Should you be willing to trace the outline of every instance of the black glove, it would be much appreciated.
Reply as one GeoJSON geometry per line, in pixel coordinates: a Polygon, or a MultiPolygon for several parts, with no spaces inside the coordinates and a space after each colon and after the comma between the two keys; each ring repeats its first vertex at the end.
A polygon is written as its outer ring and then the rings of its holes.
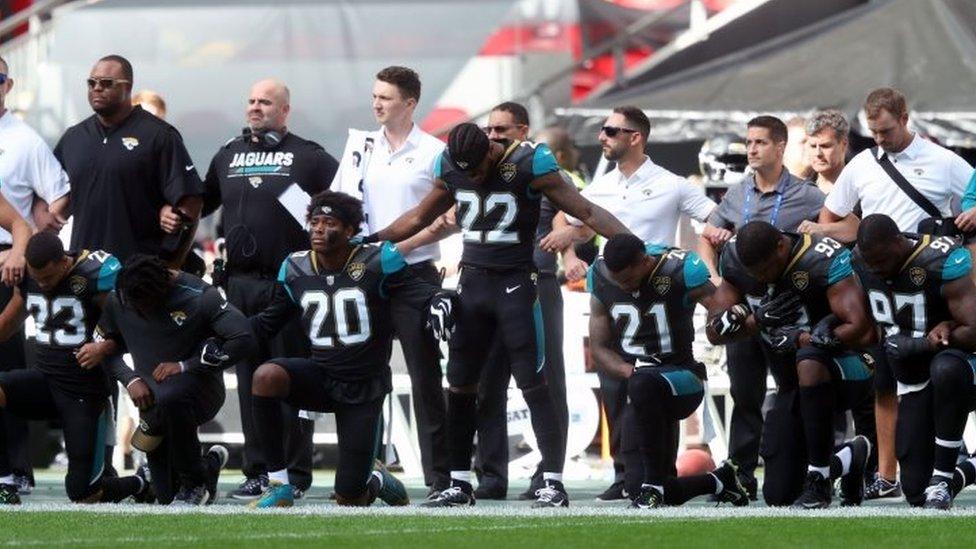
{"type": "Polygon", "coordinates": [[[917,338],[902,334],[898,334],[885,337],[884,344],[885,353],[889,360],[894,361],[903,361],[917,355],[930,352],[929,341],[925,338],[917,338]]]}
{"type": "Polygon", "coordinates": [[[436,339],[448,342],[454,330],[454,319],[452,314],[453,304],[456,294],[448,291],[440,291],[430,300],[427,325],[436,339]]]}
{"type": "Polygon", "coordinates": [[[799,347],[799,336],[806,331],[796,326],[780,326],[767,331],[766,338],[774,352],[778,354],[787,355],[795,353],[799,347]]]}
{"type": "Polygon", "coordinates": [[[834,351],[839,349],[844,345],[834,332],[834,328],[842,323],[836,315],[830,314],[825,317],[816,325],[811,333],[810,344],[816,347],[830,351],[834,351]]]}
{"type": "Polygon", "coordinates": [[[709,321],[710,328],[716,333],[722,336],[733,334],[740,330],[749,314],[748,308],[742,304],[737,304],[732,307],[709,321]]]}
{"type": "Polygon", "coordinates": [[[796,323],[802,317],[802,302],[800,296],[792,292],[785,292],[775,296],[768,295],[764,297],[754,312],[757,323],[764,328],[770,329],[796,323]]]}
{"type": "Polygon", "coordinates": [[[210,367],[214,367],[223,368],[225,363],[231,358],[224,350],[220,341],[215,338],[210,338],[204,342],[201,352],[200,357],[201,364],[210,367]]]}

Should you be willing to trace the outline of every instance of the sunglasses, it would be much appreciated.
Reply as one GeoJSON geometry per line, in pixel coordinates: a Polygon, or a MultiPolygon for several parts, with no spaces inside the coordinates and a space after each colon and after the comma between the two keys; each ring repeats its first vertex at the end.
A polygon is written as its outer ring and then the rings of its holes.
{"type": "Polygon", "coordinates": [[[634,133],[638,133],[638,131],[632,129],[619,127],[609,126],[603,126],[600,131],[608,137],[612,138],[617,136],[621,132],[634,133]]]}
{"type": "Polygon", "coordinates": [[[4,73],[0,73],[0,85],[3,85],[8,79],[8,75],[4,73]]]}
{"type": "Polygon", "coordinates": [[[88,78],[86,81],[89,89],[94,89],[98,87],[105,89],[113,88],[116,84],[123,83],[130,83],[130,81],[125,79],[105,78],[88,78]]]}
{"type": "Polygon", "coordinates": [[[498,134],[506,133],[507,132],[514,128],[525,126],[522,124],[518,124],[513,126],[498,125],[492,126],[486,126],[482,128],[485,134],[489,134],[493,132],[493,131],[498,134]]]}

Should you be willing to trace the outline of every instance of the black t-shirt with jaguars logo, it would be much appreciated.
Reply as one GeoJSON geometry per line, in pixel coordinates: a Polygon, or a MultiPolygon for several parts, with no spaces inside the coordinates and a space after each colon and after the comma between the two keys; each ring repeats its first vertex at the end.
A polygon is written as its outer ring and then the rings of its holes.
{"type": "Polygon", "coordinates": [[[183,197],[203,194],[203,186],[178,130],[137,106],[128,117],[116,127],[104,128],[95,115],[68,129],[55,147],[54,153],[69,176],[71,183],[71,207],[74,218],[71,245],[72,249],[102,249],[124,261],[135,253],[159,254],[164,236],[159,224],[159,211],[165,204],[176,205],[183,197]]]}
{"type": "Polygon", "coordinates": [[[285,193],[299,191],[312,196],[328,188],[338,168],[338,162],[318,144],[288,132],[277,146],[270,148],[240,137],[228,141],[213,157],[205,177],[204,216],[222,206],[222,233],[226,240],[227,264],[229,272],[255,272],[274,275],[287,254],[308,248],[308,236],[303,226],[288,212],[279,199],[285,193]]]}
{"type": "Polygon", "coordinates": [[[123,341],[132,356],[135,370],[122,369],[112,372],[119,381],[127,385],[137,375],[153,388],[152,373],[159,364],[165,362],[184,362],[189,375],[210,376],[217,380],[221,379],[222,369],[243,359],[254,350],[253,337],[248,320],[214,287],[194,276],[184,273],[178,273],[163,307],[144,317],[131,307],[122,303],[117,292],[113,291],[107,296],[96,331],[96,337],[123,341]],[[220,366],[201,363],[201,349],[208,338],[217,339],[228,358],[220,366]]]}
{"type": "Polygon", "coordinates": [[[84,369],[79,365],[74,353],[80,347],[89,341],[100,316],[100,298],[113,289],[121,265],[115,257],[101,250],[84,250],[76,254],[68,254],[74,260],[71,269],[51,291],[45,293],[30,276],[25,277],[18,289],[24,300],[24,308],[33,319],[36,330],[36,353],[35,368],[45,374],[52,386],[73,395],[84,396],[108,396],[107,374],[101,367],[84,369]]]}

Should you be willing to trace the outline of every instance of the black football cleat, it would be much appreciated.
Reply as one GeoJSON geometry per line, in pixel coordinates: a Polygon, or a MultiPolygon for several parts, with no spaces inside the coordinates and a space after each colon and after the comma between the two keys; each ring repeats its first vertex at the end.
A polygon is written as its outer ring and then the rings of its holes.
{"type": "Polygon", "coordinates": [[[452,480],[451,486],[441,492],[434,498],[420,504],[421,507],[434,508],[474,506],[476,502],[471,484],[463,481],[452,480]]]}
{"type": "Polygon", "coordinates": [[[831,483],[818,472],[814,471],[809,471],[804,482],[804,486],[803,491],[797,500],[791,505],[795,509],[825,509],[829,507],[831,502],[831,494],[832,488],[831,483]]]}
{"type": "Polygon", "coordinates": [[[556,508],[569,506],[569,499],[562,482],[554,480],[545,480],[545,485],[535,492],[537,499],[532,505],[533,509],[544,508],[556,508]]]}
{"type": "Polygon", "coordinates": [[[631,503],[630,508],[635,509],[652,509],[664,506],[664,498],[663,493],[651,486],[642,486],[637,496],[631,503]]]}
{"type": "Polygon", "coordinates": [[[852,455],[850,468],[847,474],[841,477],[840,484],[841,506],[860,506],[864,500],[865,490],[864,481],[865,471],[872,448],[870,441],[862,435],[858,435],[847,443],[852,455]]]}
{"type": "Polygon", "coordinates": [[[733,462],[726,460],[717,468],[711,472],[722,484],[722,490],[716,495],[716,501],[720,503],[730,503],[736,506],[745,506],[749,504],[750,497],[748,491],[742,484],[739,477],[737,467],[733,462]]]}

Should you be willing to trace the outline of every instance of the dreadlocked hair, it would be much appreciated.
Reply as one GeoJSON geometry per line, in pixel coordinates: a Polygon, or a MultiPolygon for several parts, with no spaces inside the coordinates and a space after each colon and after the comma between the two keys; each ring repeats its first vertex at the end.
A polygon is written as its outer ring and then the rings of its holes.
{"type": "Polygon", "coordinates": [[[172,277],[168,266],[158,257],[145,254],[135,254],[127,261],[117,277],[116,288],[125,304],[130,305],[140,314],[145,316],[163,306],[172,286],[172,277]]]}
{"type": "Polygon", "coordinates": [[[453,162],[460,170],[465,171],[477,168],[489,151],[490,143],[488,138],[484,131],[475,124],[471,123],[463,123],[454,127],[449,133],[447,146],[450,157],[453,162]]]}

